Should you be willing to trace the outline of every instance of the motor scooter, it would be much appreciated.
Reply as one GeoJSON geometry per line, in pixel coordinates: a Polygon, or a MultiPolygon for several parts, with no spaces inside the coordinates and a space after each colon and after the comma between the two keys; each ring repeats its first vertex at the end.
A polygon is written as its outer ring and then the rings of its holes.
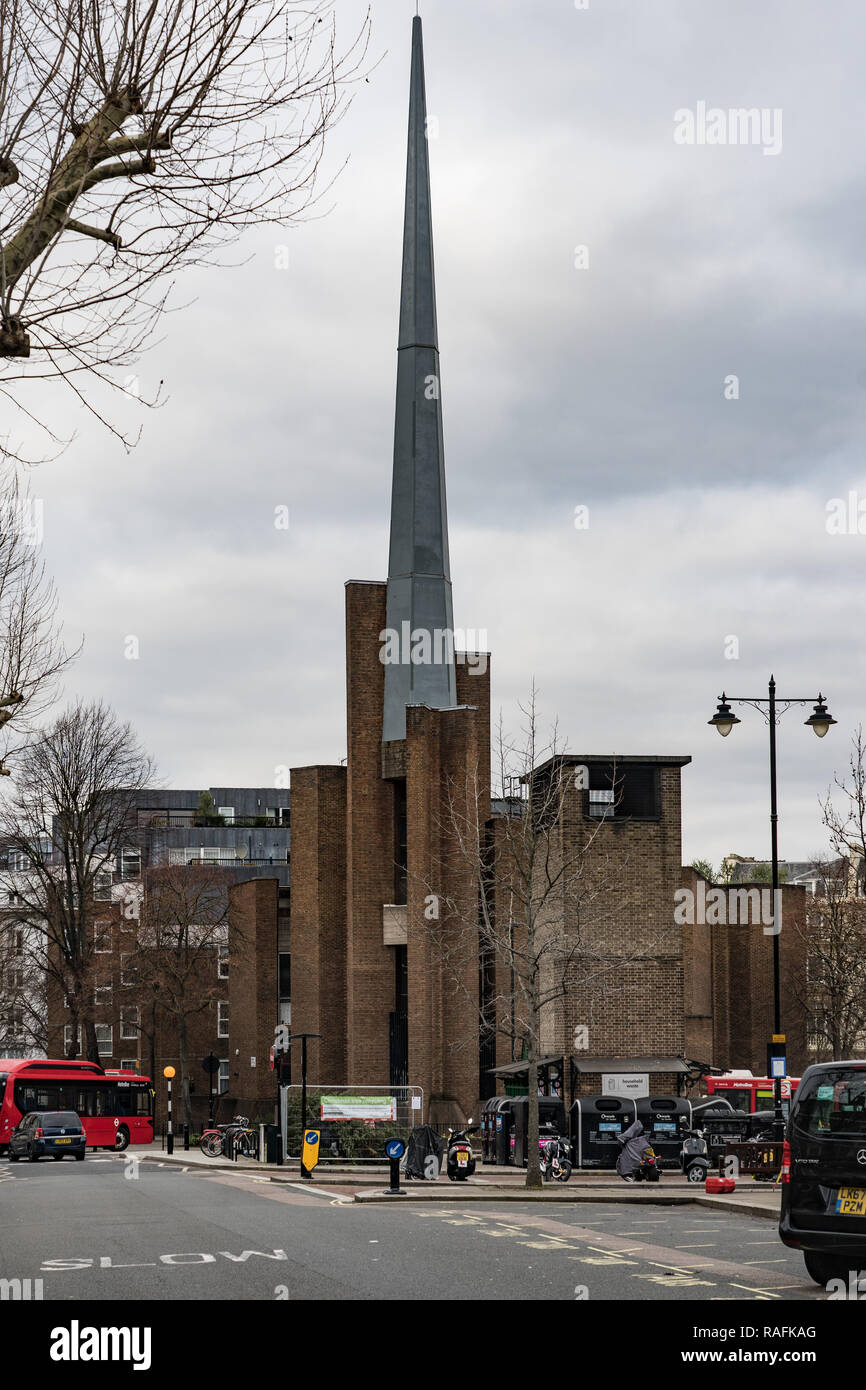
{"type": "Polygon", "coordinates": [[[471,1118],[464,1129],[449,1129],[447,1142],[446,1169],[448,1179],[452,1181],[464,1181],[475,1173],[476,1163],[468,1137],[473,1131],[473,1122],[471,1118]]]}
{"type": "Polygon", "coordinates": [[[571,1174],[573,1166],[571,1159],[571,1146],[568,1140],[560,1136],[556,1136],[545,1144],[540,1154],[540,1164],[542,1175],[544,1181],[554,1181],[567,1182],[571,1174]]]}
{"type": "Polygon", "coordinates": [[[693,1129],[686,1132],[682,1145],[680,1158],[682,1170],[690,1183],[704,1183],[708,1175],[710,1168],[709,1150],[706,1138],[701,1130],[693,1129]]]}

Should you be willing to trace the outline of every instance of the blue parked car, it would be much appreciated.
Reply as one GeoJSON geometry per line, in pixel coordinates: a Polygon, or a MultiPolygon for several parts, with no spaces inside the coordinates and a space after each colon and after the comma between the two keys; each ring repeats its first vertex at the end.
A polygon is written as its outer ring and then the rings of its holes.
{"type": "Polygon", "coordinates": [[[56,1160],[60,1160],[69,1153],[79,1161],[84,1161],[86,1149],[86,1135],[80,1118],[75,1112],[29,1112],[22,1119],[9,1141],[9,1162],[16,1162],[24,1156],[34,1163],[43,1155],[49,1155],[56,1160]]]}

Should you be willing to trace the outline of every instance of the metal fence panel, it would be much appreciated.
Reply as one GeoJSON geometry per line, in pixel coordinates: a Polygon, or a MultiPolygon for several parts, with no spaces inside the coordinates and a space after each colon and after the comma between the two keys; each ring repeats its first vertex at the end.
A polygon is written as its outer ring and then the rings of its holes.
{"type": "MultiPolygon", "coordinates": [[[[386,1160],[384,1145],[389,1138],[399,1137],[407,1143],[412,1127],[424,1123],[424,1100],[422,1087],[356,1083],[352,1085],[320,1085],[307,1087],[306,1127],[320,1129],[319,1164],[354,1162],[380,1163],[386,1160]]],[[[281,1088],[286,1098],[286,1114],[287,1158],[300,1158],[302,1145],[301,1085],[281,1088]]]]}

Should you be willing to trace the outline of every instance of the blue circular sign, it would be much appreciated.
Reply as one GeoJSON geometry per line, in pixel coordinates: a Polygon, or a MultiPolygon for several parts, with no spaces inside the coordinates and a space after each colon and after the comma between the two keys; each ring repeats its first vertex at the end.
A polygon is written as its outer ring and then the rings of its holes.
{"type": "Polygon", "coordinates": [[[405,1151],[405,1147],[402,1140],[396,1138],[387,1141],[385,1147],[386,1156],[390,1159],[398,1159],[402,1157],[405,1151]]]}
{"type": "Polygon", "coordinates": [[[319,1135],[316,1131],[308,1131],[305,1136],[305,1141],[309,1146],[314,1146],[318,1143],[319,1135]]]}

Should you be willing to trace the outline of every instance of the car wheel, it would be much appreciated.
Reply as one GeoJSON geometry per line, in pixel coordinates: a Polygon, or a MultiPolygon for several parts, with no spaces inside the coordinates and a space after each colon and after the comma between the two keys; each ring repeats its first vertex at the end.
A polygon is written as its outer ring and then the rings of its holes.
{"type": "Polygon", "coordinates": [[[124,1126],[120,1126],[117,1131],[116,1136],[114,1150],[117,1152],[123,1152],[129,1146],[130,1140],[130,1134],[128,1129],[124,1126]]]}
{"type": "Polygon", "coordinates": [[[858,1261],[856,1257],[849,1258],[810,1251],[804,1251],[804,1259],[807,1272],[814,1282],[824,1287],[831,1279],[840,1278],[847,1281],[850,1268],[858,1269],[858,1261]]]}
{"type": "Polygon", "coordinates": [[[84,1161],[85,1157],[85,1153],[76,1153],[74,1156],[77,1161],[84,1161]]]}
{"type": "Polygon", "coordinates": [[[19,1162],[19,1155],[10,1148],[8,1154],[9,1162],[19,1162]]]}
{"type": "Polygon", "coordinates": [[[28,1154],[28,1158],[30,1162],[38,1162],[39,1158],[39,1154],[37,1153],[31,1148],[28,1154]]]}

